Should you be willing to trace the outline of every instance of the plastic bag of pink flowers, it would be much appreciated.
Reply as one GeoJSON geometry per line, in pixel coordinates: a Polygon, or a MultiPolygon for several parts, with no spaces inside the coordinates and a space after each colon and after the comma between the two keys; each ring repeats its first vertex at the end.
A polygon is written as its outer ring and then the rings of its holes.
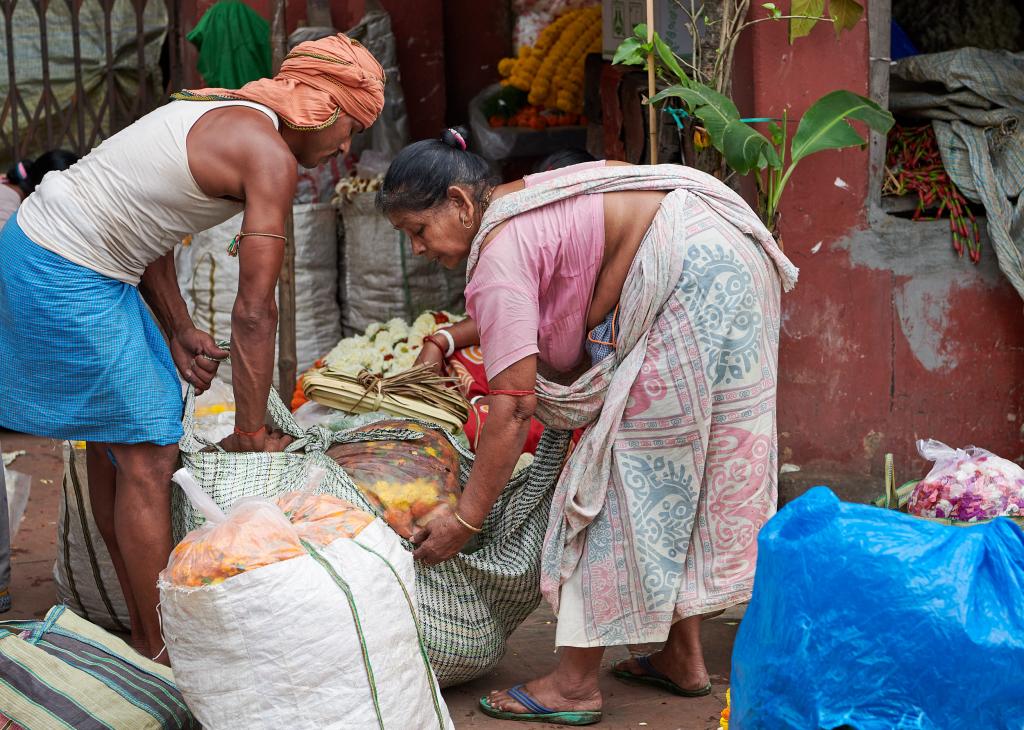
{"type": "Polygon", "coordinates": [[[934,466],[926,477],[916,485],[909,499],[908,510],[911,514],[927,517],[946,518],[964,522],[976,522],[1002,516],[1024,516],[1024,470],[1016,464],[980,448],[953,449],[935,440],[918,440],[917,445],[922,457],[934,462],[934,466]]]}

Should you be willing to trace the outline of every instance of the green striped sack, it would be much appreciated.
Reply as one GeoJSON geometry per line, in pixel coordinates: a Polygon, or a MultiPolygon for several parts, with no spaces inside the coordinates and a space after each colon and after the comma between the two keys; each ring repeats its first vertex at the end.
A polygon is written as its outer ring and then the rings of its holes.
{"type": "Polygon", "coordinates": [[[48,730],[196,730],[200,727],[193,717],[176,687],[171,670],[140,655],[123,641],[78,616],[62,604],[51,608],[43,621],[0,621],[0,718],[29,730],[44,728],[48,730]]]}
{"type": "MultiPolygon", "coordinates": [[[[416,561],[416,601],[422,625],[424,643],[439,684],[444,687],[477,678],[493,668],[503,656],[508,637],[539,604],[540,555],[553,491],[568,449],[571,433],[548,430],[542,436],[532,465],[515,475],[498,497],[482,528],[462,553],[437,566],[428,566],[416,561]]],[[[302,432],[276,393],[272,391],[268,404],[269,417],[276,427],[296,438],[285,453],[227,453],[199,439],[195,434],[194,397],[190,390],[186,402],[181,463],[224,512],[239,498],[254,496],[272,498],[284,492],[304,489],[313,468],[321,468],[325,474],[318,491],[343,498],[364,510],[382,517],[340,466],[324,453],[331,445],[354,440],[418,439],[416,432],[385,429],[366,434],[334,433],[318,425],[302,432]]],[[[172,518],[176,542],[204,520],[178,489],[172,490],[172,518]]],[[[460,481],[465,486],[474,456],[444,430],[426,422],[417,422],[442,434],[453,444],[460,456],[460,481]]],[[[403,539],[403,545],[411,551],[412,545],[403,539]]]]}

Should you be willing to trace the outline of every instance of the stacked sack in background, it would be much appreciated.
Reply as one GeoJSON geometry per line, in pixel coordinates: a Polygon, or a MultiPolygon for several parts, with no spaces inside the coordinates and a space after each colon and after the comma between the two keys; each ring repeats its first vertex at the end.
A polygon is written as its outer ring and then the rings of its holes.
{"type": "MultiPolygon", "coordinates": [[[[306,369],[341,336],[340,308],[337,298],[338,230],[336,214],[332,204],[319,202],[294,205],[293,212],[295,247],[296,346],[298,368],[306,369]]],[[[219,340],[231,340],[231,316],[238,285],[239,267],[238,258],[228,255],[227,246],[241,229],[242,213],[223,223],[193,236],[190,244],[176,249],[175,262],[180,287],[186,298],[195,326],[219,340]]],[[[221,363],[218,374],[231,383],[231,360],[221,363]]]]}
{"type": "MultiPolygon", "coordinates": [[[[374,322],[397,318],[411,322],[419,312],[429,309],[458,309],[462,305],[465,282],[465,264],[450,271],[425,258],[414,255],[404,233],[398,231],[376,209],[374,192],[390,160],[379,157],[375,160],[361,160],[355,180],[341,180],[334,203],[339,211],[343,236],[338,263],[338,288],[342,309],[342,329],[346,335],[365,331],[374,322]]],[[[320,355],[332,346],[333,342],[321,349],[320,355]]]]}
{"type": "Polygon", "coordinates": [[[91,503],[84,442],[63,442],[64,471],[57,529],[57,554],[53,572],[58,599],[78,615],[99,626],[124,633],[130,632],[130,621],[122,591],[107,548],[93,517],[91,503]]]}
{"type": "Polygon", "coordinates": [[[380,521],[339,498],[305,491],[283,493],[275,499],[248,498],[236,502],[226,516],[184,469],[174,476],[207,521],[178,544],[160,578],[163,630],[180,689],[197,719],[209,728],[302,727],[333,728],[454,728],[423,647],[414,601],[413,560],[394,533],[380,521]]]}

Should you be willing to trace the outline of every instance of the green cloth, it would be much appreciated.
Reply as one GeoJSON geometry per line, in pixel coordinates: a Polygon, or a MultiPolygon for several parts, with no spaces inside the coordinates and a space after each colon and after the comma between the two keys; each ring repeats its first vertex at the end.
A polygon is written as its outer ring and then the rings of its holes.
{"type": "Polygon", "coordinates": [[[269,23],[245,3],[234,0],[223,0],[210,7],[186,38],[199,50],[198,69],[209,86],[218,88],[237,89],[251,81],[270,76],[272,71],[270,33],[269,23]]]}

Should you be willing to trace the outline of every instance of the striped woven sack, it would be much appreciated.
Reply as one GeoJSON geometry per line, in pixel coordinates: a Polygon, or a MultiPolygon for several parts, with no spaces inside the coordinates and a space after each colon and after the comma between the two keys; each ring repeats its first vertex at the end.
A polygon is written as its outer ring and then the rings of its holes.
{"type": "MultiPolygon", "coordinates": [[[[568,448],[570,434],[548,430],[541,439],[532,465],[515,475],[502,492],[477,535],[460,554],[436,567],[416,562],[416,600],[422,624],[424,643],[439,683],[443,687],[474,679],[491,669],[502,658],[509,635],[540,604],[539,580],[540,556],[553,490],[568,448]]],[[[250,496],[272,498],[281,493],[304,488],[314,467],[325,471],[318,491],[346,499],[364,510],[383,517],[382,512],[371,504],[344,470],[325,453],[333,444],[359,441],[414,440],[420,435],[408,429],[383,429],[359,433],[333,432],[318,425],[302,432],[274,390],[267,405],[272,423],[296,439],[284,453],[227,453],[195,436],[194,397],[190,390],[186,399],[184,435],[181,441],[182,462],[208,495],[225,511],[238,499],[250,496]]],[[[204,521],[179,490],[172,491],[172,519],[176,542],[204,521]]],[[[430,423],[415,421],[444,435],[460,454],[460,483],[466,484],[474,456],[446,432],[430,423]]],[[[411,551],[412,545],[403,539],[403,545],[411,551]]]]}
{"type": "Polygon", "coordinates": [[[58,549],[53,571],[58,600],[66,604],[77,614],[105,629],[129,633],[130,625],[127,607],[108,551],[93,517],[84,445],[65,441],[63,445],[64,472],[57,530],[57,543],[58,549]]]}
{"type": "Polygon", "coordinates": [[[78,616],[61,604],[52,608],[43,621],[9,621],[0,623],[0,719],[0,727],[20,727],[26,730],[122,730],[195,730],[199,728],[176,687],[170,669],[142,657],[124,642],[78,616]]]}

